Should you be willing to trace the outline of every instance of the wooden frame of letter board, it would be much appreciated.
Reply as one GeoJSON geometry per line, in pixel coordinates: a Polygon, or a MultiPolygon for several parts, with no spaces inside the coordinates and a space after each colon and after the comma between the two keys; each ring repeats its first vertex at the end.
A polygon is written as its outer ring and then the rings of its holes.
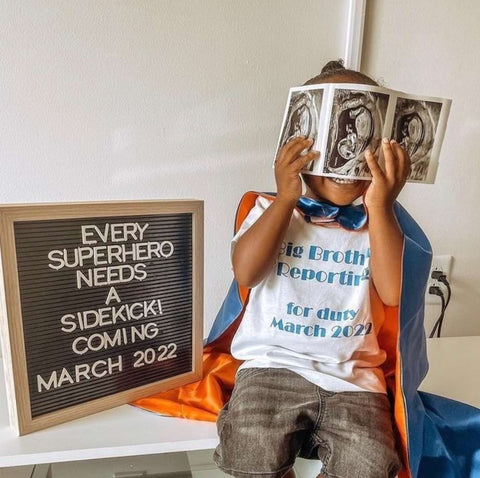
{"type": "Polygon", "coordinates": [[[11,425],[19,436],[121,405],[145,396],[196,381],[202,378],[203,322],[203,200],[184,200],[155,200],[57,203],[16,204],[0,205],[0,298],[0,322],[4,360],[4,365],[10,421],[11,425]],[[174,214],[175,213],[192,213],[192,320],[192,371],[117,393],[32,418],[28,382],[25,346],[22,321],[18,272],[14,233],[14,222],[21,221],[104,217],[111,216],[122,216],[174,214]]]}

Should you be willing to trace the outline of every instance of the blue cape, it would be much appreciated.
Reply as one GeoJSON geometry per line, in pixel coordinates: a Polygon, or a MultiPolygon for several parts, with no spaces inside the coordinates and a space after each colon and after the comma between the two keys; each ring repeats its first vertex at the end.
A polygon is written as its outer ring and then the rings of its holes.
{"type": "MultiPolygon", "coordinates": [[[[431,244],[420,227],[397,200],[394,205],[394,211],[404,237],[401,298],[399,306],[395,308],[385,306],[386,320],[378,336],[379,345],[388,352],[384,371],[395,412],[395,423],[402,443],[404,468],[399,474],[399,478],[480,478],[480,409],[442,396],[417,390],[428,371],[424,322],[425,295],[432,257],[431,244]]],[[[208,336],[204,341],[204,348],[222,342],[223,349],[231,342],[232,330],[237,328],[247,302],[249,290],[241,287],[233,280],[208,336]]],[[[237,209],[234,231],[235,235],[259,194],[274,199],[273,194],[250,191],[243,196],[237,209]]]]}

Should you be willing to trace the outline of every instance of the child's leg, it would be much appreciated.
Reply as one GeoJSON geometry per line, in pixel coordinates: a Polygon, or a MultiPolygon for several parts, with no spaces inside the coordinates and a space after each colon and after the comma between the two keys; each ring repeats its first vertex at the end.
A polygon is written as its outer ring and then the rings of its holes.
{"type": "Polygon", "coordinates": [[[315,435],[319,439],[317,453],[323,464],[322,473],[327,476],[340,476],[344,478],[363,476],[371,478],[394,478],[401,469],[402,464],[393,429],[393,416],[389,400],[386,394],[363,391],[329,393],[325,398],[324,415],[319,421],[315,435]]]}
{"type": "Polygon", "coordinates": [[[217,421],[217,429],[220,440],[212,458],[219,468],[229,475],[239,478],[253,477],[276,478],[296,478],[292,468],[296,458],[305,440],[309,436],[318,416],[318,399],[315,386],[304,378],[285,368],[247,368],[239,371],[229,403],[222,410],[217,421]]]}

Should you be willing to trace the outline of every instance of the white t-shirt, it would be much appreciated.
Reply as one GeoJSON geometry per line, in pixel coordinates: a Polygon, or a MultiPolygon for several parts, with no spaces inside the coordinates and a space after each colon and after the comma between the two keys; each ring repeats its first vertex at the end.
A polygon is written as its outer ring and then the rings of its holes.
{"type": "MultiPolygon", "coordinates": [[[[243,317],[231,343],[231,352],[234,357],[244,361],[239,368],[256,367],[285,367],[299,374],[311,382],[325,389],[336,392],[347,391],[369,391],[386,393],[386,382],[380,366],[386,359],[386,352],[379,348],[371,313],[369,260],[370,255],[368,227],[353,231],[343,229],[336,222],[323,225],[308,223],[299,211],[295,208],[276,262],[267,276],[251,290],[243,317]]],[[[261,215],[272,201],[259,195],[255,205],[250,211],[231,243],[231,258],[236,241],[261,215]]]]}

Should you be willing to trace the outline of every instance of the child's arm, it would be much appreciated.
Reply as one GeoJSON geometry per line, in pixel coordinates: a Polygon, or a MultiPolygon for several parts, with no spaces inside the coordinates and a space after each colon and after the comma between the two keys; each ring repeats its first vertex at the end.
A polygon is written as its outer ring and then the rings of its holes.
{"type": "Polygon", "coordinates": [[[398,306],[401,292],[401,275],[403,244],[404,238],[395,216],[393,206],[396,198],[403,187],[410,172],[410,159],[407,152],[395,141],[389,142],[382,142],[385,159],[385,174],[380,168],[369,149],[365,155],[366,160],[372,174],[372,182],[368,188],[364,198],[364,202],[369,214],[369,233],[371,254],[370,261],[371,275],[376,289],[383,303],[390,306],[398,306]]]}
{"type": "Polygon", "coordinates": [[[247,231],[240,237],[233,250],[232,261],[234,276],[238,284],[251,288],[258,284],[267,275],[276,259],[294,208],[302,192],[302,185],[299,173],[302,168],[311,161],[318,158],[319,152],[311,151],[304,156],[299,156],[300,152],[312,144],[312,140],[306,140],[302,137],[297,137],[285,144],[280,150],[275,165],[275,176],[277,187],[277,194],[274,201],[247,231]]]}
{"type": "Polygon", "coordinates": [[[403,241],[403,234],[399,227],[394,214],[392,210],[369,208],[369,232],[371,253],[370,264],[372,278],[376,289],[383,303],[390,306],[396,306],[399,304],[401,281],[401,272],[403,241]]]}

